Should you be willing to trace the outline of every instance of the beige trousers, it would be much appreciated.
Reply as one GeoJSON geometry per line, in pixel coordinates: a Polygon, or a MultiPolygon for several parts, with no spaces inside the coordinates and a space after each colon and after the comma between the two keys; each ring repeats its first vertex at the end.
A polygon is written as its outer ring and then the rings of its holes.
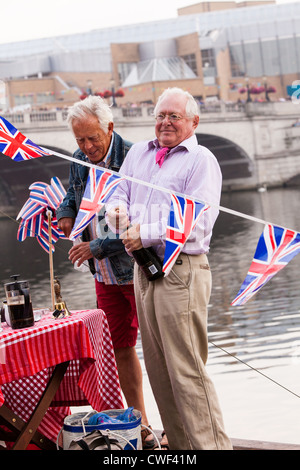
{"type": "Polygon", "coordinates": [[[161,416],[162,422],[172,450],[218,450],[232,449],[231,443],[224,430],[222,415],[214,386],[207,374],[205,367],[208,353],[207,324],[207,310],[211,289],[211,274],[206,255],[193,256],[181,254],[169,275],[150,283],[139,268],[135,264],[134,282],[137,308],[142,341],[145,364],[154,396],[161,416]]]}

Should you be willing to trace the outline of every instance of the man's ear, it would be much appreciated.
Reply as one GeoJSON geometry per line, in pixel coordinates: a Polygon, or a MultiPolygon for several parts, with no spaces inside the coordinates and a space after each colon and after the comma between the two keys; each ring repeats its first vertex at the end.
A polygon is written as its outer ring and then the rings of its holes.
{"type": "Polygon", "coordinates": [[[113,122],[109,122],[108,127],[108,134],[111,135],[112,135],[114,126],[114,123],[113,122]]]}
{"type": "Polygon", "coordinates": [[[199,123],[200,118],[197,114],[195,117],[194,115],[193,122],[193,128],[196,129],[199,123]]]}

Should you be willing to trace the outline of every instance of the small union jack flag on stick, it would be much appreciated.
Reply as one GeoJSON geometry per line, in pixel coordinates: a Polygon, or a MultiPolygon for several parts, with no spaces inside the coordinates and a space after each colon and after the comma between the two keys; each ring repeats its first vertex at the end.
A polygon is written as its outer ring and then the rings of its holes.
{"type": "Polygon", "coordinates": [[[49,253],[50,245],[54,252],[54,243],[60,238],[66,239],[63,233],[58,227],[56,216],[56,210],[62,201],[66,193],[65,189],[58,178],[54,176],[51,180],[51,185],[41,182],[34,183],[29,187],[30,191],[30,195],[28,199],[17,216],[17,220],[21,218],[22,220],[19,226],[17,237],[18,241],[24,241],[28,235],[30,237],[35,237],[44,250],[49,253]],[[51,210],[52,215],[50,225],[47,216],[47,210],[51,210]],[[50,242],[50,231],[51,229],[51,244],[50,242]]]}
{"type": "Polygon", "coordinates": [[[268,224],[265,228],[259,239],[255,254],[247,275],[237,295],[230,305],[236,306],[244,304],[255,294],[275,275],[288,264],[289,261],[300,252],[300,233],[284,228],[268,224]]]}
{"type": "Polygon", "coordinates": [[[97,212],[99,212],[107,201],[110,196],[123,178],[108,171],[100,168],[90,168],[89,174],[85,190],[77,216],[75,221],[74,226],[69,238],[72,240],[76,239],[88,225],[95,216],[97,212]]]}
{"type": "Polygon", "coordinates": [[[29,187],[30,191],[30,197],[24,205],[17,217],[22,219],[18,230],[17,239],[23,242],[27,236],[36,238],[41,247],[49,254],[50,284],[52,303],[53,310],[55,306],[54,277],[53,260],[54,245],[59,238],[66,239],[65,235],[58,227],[56,215],[56,210],[66,194],[66,192],[58,177],[52,177],[50,185],[42,182],[38,182],[34,183],[29,187]]]}
{"type": "Polygon", "coordinates": [[[178,256],[183,246],[191,234],[201,216],[209,207],[209,205],[198,202],[183,196],[178,196],[175,194],[171,194],[171,205],[169,217],[166,234],[166,243],[163,267],[163,271],[167,275],[170,271],[178,256]]]}
{"type": "Polygon", "coordinates": [[[0,152],[9,157],[15,161],[22,161],[49,155],[52,155],[34,143],[30,139],[26,137],[19,131],[9,122],[4,118],[0,116],[0,152]]]}

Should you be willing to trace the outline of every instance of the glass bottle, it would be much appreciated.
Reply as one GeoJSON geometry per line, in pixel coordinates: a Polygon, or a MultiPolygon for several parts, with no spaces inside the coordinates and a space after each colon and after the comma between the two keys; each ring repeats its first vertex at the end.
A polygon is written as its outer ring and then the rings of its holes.
{"type": "Polygon", "coordinates": [[[164,272],[162,270],[162,263],[156,254],[154,250],[150,247],[151,248],[142,248],[138,250],[132,251],[132,255],[139,266],[149,281],[153,281],[159,278],[164,276],[164,272]]]}

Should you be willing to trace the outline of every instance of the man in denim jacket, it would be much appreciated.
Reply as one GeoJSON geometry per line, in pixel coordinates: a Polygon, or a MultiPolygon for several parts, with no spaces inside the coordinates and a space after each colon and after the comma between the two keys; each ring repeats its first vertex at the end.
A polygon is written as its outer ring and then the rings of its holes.
{"type": "MultiPolygon", "coordinates": [[[[69,252],[69,259],[80,267],[83,263],[88,264],[95,281],[98,308],[102,309],[106,314],[110,329],[119,375],[121,387],[128,405],[140,410],[142,414],[142,424],[148,426],[144,403],[142,385],[142,372],[135,348],[137,338],[138,324],[133,286],[133,258],[127,254],[121,239],[106,226],[105,209],[97,215],[83,232],[81,243],[73,245],[69,252]]],[[[78,144],[79,148],[72,156],[80,161],[84,161],[103,167],[118,171],[128,151],[132,144],[119,136],[113,129],[113,117],[110,107],[100,97],[91,96],[75,104],[69,111],[67,120],[78,144]]],[[[66,196],[57,211],[58,227],[69,237],[76,218],[85,189],[90,168],[79,163],[73,162],[70,169],[69,186],[66,196]]],[[[144,448],[150,448],[154,446],[153,436],[146,430],[142,434],[144,448]]]]}

